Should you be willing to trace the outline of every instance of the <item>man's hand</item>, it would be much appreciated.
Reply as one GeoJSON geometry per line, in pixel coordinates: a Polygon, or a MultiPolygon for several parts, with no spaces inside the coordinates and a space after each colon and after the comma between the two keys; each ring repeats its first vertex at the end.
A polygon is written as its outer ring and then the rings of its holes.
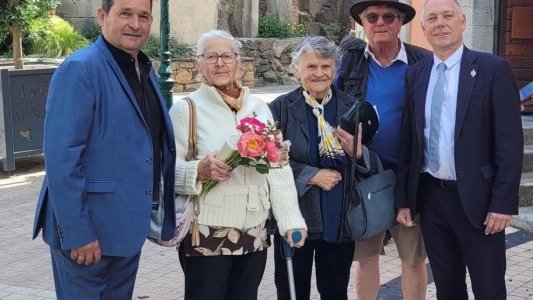
{"type": "Polygon", "coordinates": [[[411,213],[409,208],[401,208],[399,209],[398,209],[396,221],[401,224],[407,227],[412,227],[418,225],[417,223],[412,220],[411,213]]]}
{"type": "Polygon", "coordinates": [[[487,215],[485,220],[483,224],[486,225],[485,232],[486,235],[490,234],[494,234],[499,232],[503,230],[511,224],[511,222],[512,216],[510,215],[495,213],[490,211],[487,215]]]}
{"type": "MultiPolygon", "coordinates": [[[[337,126],[334,133],[336,137],[339,141],[341,144],[341,146],[346,154],[348,154],[353,160],[353,148],[354,136],[345,131],[339,126],[337,126]]],[[[360,122],[359,124],[358,134],[358,138],[356,158],[359,159],[362,157],[362,126],[360,122]]]]}
{"type": "Polygon", "coordinates": [[[99,262],[101,258],[101,253],[98,239],[84,246],[77,248],[71,250],[71,259],[75,261],[79,264],[90,265],[99,262]]]}
{"type": "Polygon", "coordinates": [[[309,184],[315,185],[323,189],[324,190],[329,191],[342,179],[342,175],[337,171],[329,169],[321,169],[310,179],[309,180],[309,184]]]}
{"type": "Polygon", "coordinates": [[[232,171],[231,167],[224,162],[215,157],[217,152],[213,152],[203,158],[198,164],[198,171],[197,177],[199,181],[210,179],[219,182],[225,181],[230,178],[231,172],[232,171]]]}

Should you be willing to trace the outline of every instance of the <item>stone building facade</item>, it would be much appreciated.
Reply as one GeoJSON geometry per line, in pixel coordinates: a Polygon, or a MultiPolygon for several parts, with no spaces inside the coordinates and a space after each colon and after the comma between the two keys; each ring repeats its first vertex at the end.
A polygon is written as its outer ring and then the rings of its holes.
{"type": "MultiPolygon", "coordinates": [[[[202,33],[215,28],[227,30],[237,37],[243,38],[243,56],[250,58],[256,85],[294,83],[287,68],[290,63],[290,54],[299,40],[289,40],[268,41],[256,40],[259,14],[271,14],[295,23],[307,23],[311,34],[321,34],[321,25],[337,23],[346,33],[354,24],[349,15],[349,8],[355,0],[202,0],[201,2],[185,0],[169,0],[171,36],[183,43],[193,45],[202,33]]],[[[499,22],[506,22],[499,19],[500,0],[459,0],[467,19],[467,28],[465,34],[465,44],[470,48],[493,53],[497,53],[499,43],[498,36],[499,22]]],[[[95,22],[96,11],[101,4],[101,0],[64,0],[57,10],[59,15],[81,28],[95,22]]],[[[430,49],[421,31],[419,13],[409,25],[403,26],[401,34],[401,40],[430,49]]],[[[153,0],[153,11],[154,21],[152,27],[152,34],[159,34],[160,0],[153,0]]],[[[413,6],[419,12],[425,0],[400,0],[413,6]]],[[[181,66],[190,73],[194,73],[189,62],[175,62],[175,66],[181,66]]],[[[187,90],[193,82],[185,84],[177,89],[187,90]]],[[[184,72],[180,71],[175,74],[182,82],[184,72]]]]}
{"type": "MultiPolygon", "coordinates": [[[[310,34],[320,34],[320,24],[338,23],[347,32],[350,27],[349,7],[356,0],[204,0],[200,2],[187,0],[171,0],[169,3],[171,35],[179,41],[191,45],[195,43],[197,39],[202,33],[214,28],[224,29],[239,37],[253,38],[257,36],[257,24],[260,13],[272,14],[296,23],[305,22],[309,24],[310,34]]],[[[489,52],[496,52],[496,31],[499,26],[497,17],[500,0],[459,0],[467,18],[468,25],[465,34],[465,43],[471,48],[489,52]]],[[[73,23],[78,29],[95,22],[96,11],[101,4],[101,0],[64,0],[58,8],[58,14],[73,23]]],[[[428,47],[420,30],[419,15],[403,31],[402,36],[406,41],[428,47]]],[[[153,9],[154,21],[151,33],[159,35],[160,0],[153,0],[153,9]]],[[[400,0],[408,3],[420,11],[424,0],[400,0]]]]}

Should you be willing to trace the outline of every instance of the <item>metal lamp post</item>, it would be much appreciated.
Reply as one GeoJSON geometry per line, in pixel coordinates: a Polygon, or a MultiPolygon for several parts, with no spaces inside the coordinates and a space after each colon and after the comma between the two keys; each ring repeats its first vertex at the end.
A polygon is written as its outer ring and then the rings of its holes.
{"type": "Polygon", "coordinates": [[[158,71],[159,77],[159,82],[162,93],[166,100],[167,110],[172,106],[172,89],[174,81],[172,77],[172,70],[170,66],[169,38],[169,4],[168,0],[161,0],[161,7],[160,30],[161,49],[160,58],[160,66],[158,71]]]}

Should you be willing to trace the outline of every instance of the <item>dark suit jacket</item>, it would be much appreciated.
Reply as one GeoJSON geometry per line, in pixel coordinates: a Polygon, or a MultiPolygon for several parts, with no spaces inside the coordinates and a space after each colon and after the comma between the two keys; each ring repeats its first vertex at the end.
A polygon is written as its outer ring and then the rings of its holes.
{"type": "MultiPolygon", "coordinates": [[[[138,253],[151,229],[153,174],[153,148],[149,130],[133,93],[124,75],[101,36],[95,43],[73,54],[58,67],[51,80],[46,107],[44,146],[46,173],[36,211],[33,235],[34,239],[42,228],[44,241],[52,248],[67,250],[79,247],[99,239],[102,255],[117,256],[131,256],[138,253]]],[[[150,74],[151,82],[158,97],[166,130],[162,140],[162,157],[161,170],[163,179],[160,200],[164,210],[162,239],[169,240],[175,231],[174,185],[175,147],[173,130],[162,95],[159,90],[153,69],[150,74]]]]}
{"type": "MultiPolygon", "coordinates": [[[[465,47],[461,62],[455,124],[455,164],[459,197],[465,212],[470,222],[474,227],[481,228],[487,213],[518,214],[518,197],[523,155],[523,138],[518,91],[509,65],[500,57],[490,54],[473,51],[465,47]]],[[[410,67],[406,74],[404,119],[402,125],[402,136],[400,160],[396,190],[396,207],[401,208],[409,207],[413,217],[418,211],[417,198],[419,177],[424,161],[424,149],[425,141],[423,132],[425,120],[424,114],[427,89],[433,60],[432,56],[410,67]]]]}
{"type": "MultiPolygon", "coordinates": [[[[320,189],[316,186],[308,184],[309,179],[315,175],[321,168],[310,166],[309,149],[309,131],[306,110],[306,104],[301,87],[289,93],[281,96],[277,98],[269,104],[271,110],[274,118],[283,134],[284,139],[291,141],[290,158],[290,164],[293,172],[299,199],[299,206],[308,227],[309,233],[315,233],[323,231],[321,212],[320,195],[320,189]]],[[[337,100],[337,118],[340,118],[354,103],[355,99],[347,94],[332,87],[333,91],[333,95],[337,100]]],[[[346,230],[341,230],[341,241],[350,240],[351,238],[346,230]]],[[[343,205],[347,209],[348,202],[344,198],[343,205]]],[[[345,226],[343,221],[341,226],[345,226]]]]}

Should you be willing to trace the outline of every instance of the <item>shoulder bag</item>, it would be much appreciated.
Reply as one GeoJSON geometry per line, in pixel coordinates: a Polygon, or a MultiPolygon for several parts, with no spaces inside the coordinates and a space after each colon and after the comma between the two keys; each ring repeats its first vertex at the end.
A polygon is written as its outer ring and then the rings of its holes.
{"type": "Polygon", "coordinates": [[[351,191],[350,203],[346,218],[353,240],[367,240],[388,229],[393,226],[395,220],[394,197],[394,191],[396,179],[396,175],[391,169],[383,170],[383,166],[375,153],[370,150],[371,160],[377,163],[377,173],[365,179],[361,179],[356,174],[353,180],[355,184],[351,191]]]}
{"type": "Polygon", "coordinates": [[[354,153],[350,170],[350,175],[347,185],[347,192],[346,199],[349,199],[349,207],[347,212],[346,221],[353,240],[367,240],[388,229],[393,225],[395,220],[394,197],[394,189],[396,181],[396,174],[391,170],[384,170],[380,160],[375,152],[369,150],[370,156],[370,164],[371,174],[368,178],[363,178],[356,173],[356,161],[355,157],[357,149],[357,139],[359,127],[357,124],[363,123],[362,130],[368,129],[364,141],[368,142],[377,130],[377,114],[369,110],[368,106],[372,107],[367,101],[356,101],[353,107],[343,116],[353,129],[354,141],[354,153]],[[367,122],[374,120],[373,125],[367,122]]]}
{"type": "MultiPolygon", "coordinates": [[[[173,239],[166,241],[158,239],[149,238],[149,240],[159,245],[167,247],[178,247],[189,231],[193,222],[196,222],[196,218],[198,214],[198,206],[195,200],[197,196],[193,195],[186,195],[176,194],[175,200],[176,220],[176,227],[173,239]]],[[[186,161],[196,160],[197,156],[197,134],[196,111],[195,105],[191,98],[187,97],[183,99],[188,102],[189,110],[189,126],[188,149],[186,161]]]]}

